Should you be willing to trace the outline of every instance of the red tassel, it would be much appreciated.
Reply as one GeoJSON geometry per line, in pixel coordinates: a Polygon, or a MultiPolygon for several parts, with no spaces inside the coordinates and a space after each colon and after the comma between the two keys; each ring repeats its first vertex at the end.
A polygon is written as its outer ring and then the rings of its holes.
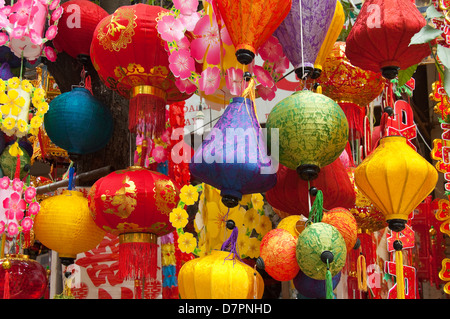
{"type": "Polygon", "coordinates": [[[130,99],[129,108],[129,124],[128,126],[130,131],[135,133],[138,129],[141,125],[145,137],[157,137],[161,136],[165,128],[165,108],[166,104],[165,100],[157,96],[149,94],[138,94],[130,99]]]}
{"type": "Polygon", "coordinates": [[[119,243],[119,274],[122,279],[140,279],[144,278],[149,280],[156,279],[157,273],[157,243],[133,242],[119,243]]]}
{"type": "Polygon", "coordinates": [[[8,270],[5,271],[4,286],[4,290],[3,299],[10,299],[10,294],[9,279],[10,275],[8,270]]]}
{"type": "Polygon", "coordinates": [[[339,104],[341,108],[344,112],[348,121],[350,129],[352,129],[360,133],[361,137],[364,133],[364,123],[365,109],[364,109],[353,103],[343,102],[339,103],[339,104]]]}
{"type": "Polygon", "coordinates": [[[134,284],[135,291],[134,293],[135,299],[142,299],[142,288],[141,281],[139,279],[135,279],[134,284]]]}
{"type": "Polygon", "coordinates": [[[20,155],[17,155],[17,157],[16,168],[14,177],[20,179],[20,155]]]}

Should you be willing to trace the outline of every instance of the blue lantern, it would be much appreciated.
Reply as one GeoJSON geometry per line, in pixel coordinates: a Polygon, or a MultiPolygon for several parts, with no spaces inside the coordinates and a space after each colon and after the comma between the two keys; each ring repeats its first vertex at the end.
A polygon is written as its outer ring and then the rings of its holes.
{"type": "MultiPolygon", "coordinates": [[[[311,278],[306,275],[300,270],[296,276],[293,280],[294,285],[299,294],[303,297],[315,299],[326,299],[327,295],[326,290],[326,280],[318,280],[311,278]]],[[[341,277],[341,272],[338,272],[333,278],[332,276],[332,281],[333,289],[335,289],[340,281],[341,277]]]]}
{"type": "Polygon", "coordinates": [[[275,186],[276,182],[276,173],[272,166],[271,158],[267,155],[266,148],[259,123],[257,119],[254,104],[251,99],[240,97],[234,97],[221,117],[191,159],[190,168],[191,174],[196,178],[220,190],[223,204],[229,208],[237,206],[243,195],[264,192],[275,186]]]}
{"type": "Polygon", "coordinates": [[[54,98],[49,104],[49,109],[44,118],[44,126],[48,136],[55,145],[66,150],[70,154],[86,154],[95,152],[105,147],[112,135],[113,131],[113,119],[111,113],[108,108],[99,101],[86,89],[82,87],[74,87],[72,91],[61,94],[54,98]]]}

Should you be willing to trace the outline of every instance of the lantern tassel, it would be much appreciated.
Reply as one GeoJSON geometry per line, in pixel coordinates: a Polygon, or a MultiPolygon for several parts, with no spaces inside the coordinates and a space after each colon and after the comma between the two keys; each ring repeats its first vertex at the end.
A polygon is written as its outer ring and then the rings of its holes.
{"type": "Polygon", "coordinates": [[[331,272],[329,268],[329,264],[327,260],[327,264],[326,281],[326,299],[334,299],[333,289],[333,285],[332,276],[331,272]]]}
{"type": "Polygon", "coordinates": [[[223,251],[227,251],[229,249],[230,253],[225,259],[225,260],[229,260],[231,255],[233,254],[233,257],[230,259],[235,259],[233,258],[237,257],[237,259],[241,261],[238,251],[237,246],[238,231],[238,227],[234,227],[231,234],[227,240],[222,244],[221,249],[223,251]]]}
{"type": "Polygon", "coordinates": [[[10,299],[10,294],[9,279],[10,275],[8,270],[5,271],[4,284],[4,290],[3,299],[10,299]]]}
{"type": "Polygon", "coordinates": [[[405,299],[404,284],[403,263],[403,257],[402,250],[398,250],[395,252],[396,262],[396,274],[397,294],[397,299],[405,299]]]}
{"type": "Polygon", "coordinates": [[[362,255],[358,256],[357,263],[357,275],[358,285],[358,289],[365,292],[367,291],[367,278],[366,265],[366,261],[365,256],[361,254],[362,255]]]}
{"type": "Polygon", "coordinates": [[[320,190],[318,190],[317,194],[310,211],[309,216],[310,221],[314,222],[315,223],[321,222],[323,215],[323,192],[320,190]]]}

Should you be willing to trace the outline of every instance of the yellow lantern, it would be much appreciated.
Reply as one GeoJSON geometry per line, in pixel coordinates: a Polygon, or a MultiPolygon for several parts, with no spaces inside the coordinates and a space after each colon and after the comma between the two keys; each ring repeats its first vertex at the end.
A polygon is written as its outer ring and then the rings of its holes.
{"type": "Polygon", "coordinates": [[[357,188],[378,207],[384,215],[388,223],[391,230],[398,232],[403,230],[410,214],[431,192],[435,187],[438,178],[438,174],[435,168],[414,150],[407,145],[405,136],[388,136],[380,140],[380,144],[355,170],[354,177],[357,188]]]}
{"type": "Polygon", "coordinates": [[[214,251],[209,255],[191,260],[185,263],[180,270],[178,278],[178,287],[181,299],[261,299],[264,291],[264,283],[262,277],[256,270],[244,263],[230,256],[230,252],[226,251],[214,251]]]}
{"type": "Polygon", "coordinates": [[[87,198],[79,191],[66,190],[60,195],[54,196],[44,199],[41,203],[39,214],[35,216],[34,230],[36,238],[46,247],[59,253],[62,263],[66,265],[72,263],[78,253],[84,252],[94,248],[99,244],[104,237],[105,232],[95,224],[91,216],[87,198]]]}

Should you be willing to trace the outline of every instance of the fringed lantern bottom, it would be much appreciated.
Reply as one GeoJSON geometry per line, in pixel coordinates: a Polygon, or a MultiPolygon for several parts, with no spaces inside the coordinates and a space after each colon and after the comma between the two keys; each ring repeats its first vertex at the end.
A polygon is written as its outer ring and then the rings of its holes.
{"type": "Polygon", "coordinates": [[[144,85],[133,87],[129,105],[129,131],[148,137],[159,137],[164,132],[166,119],[165,118],[166,94],[163,90],[152,86],[144,85]]]}
{"type": "Polygon", "coordinates": [[[119,235],[119,276],[123,279],[144,279],[149,280],[156,279],[157,273],[157,239],[156,235],[148,233],[128,233],[119,235]]]}

